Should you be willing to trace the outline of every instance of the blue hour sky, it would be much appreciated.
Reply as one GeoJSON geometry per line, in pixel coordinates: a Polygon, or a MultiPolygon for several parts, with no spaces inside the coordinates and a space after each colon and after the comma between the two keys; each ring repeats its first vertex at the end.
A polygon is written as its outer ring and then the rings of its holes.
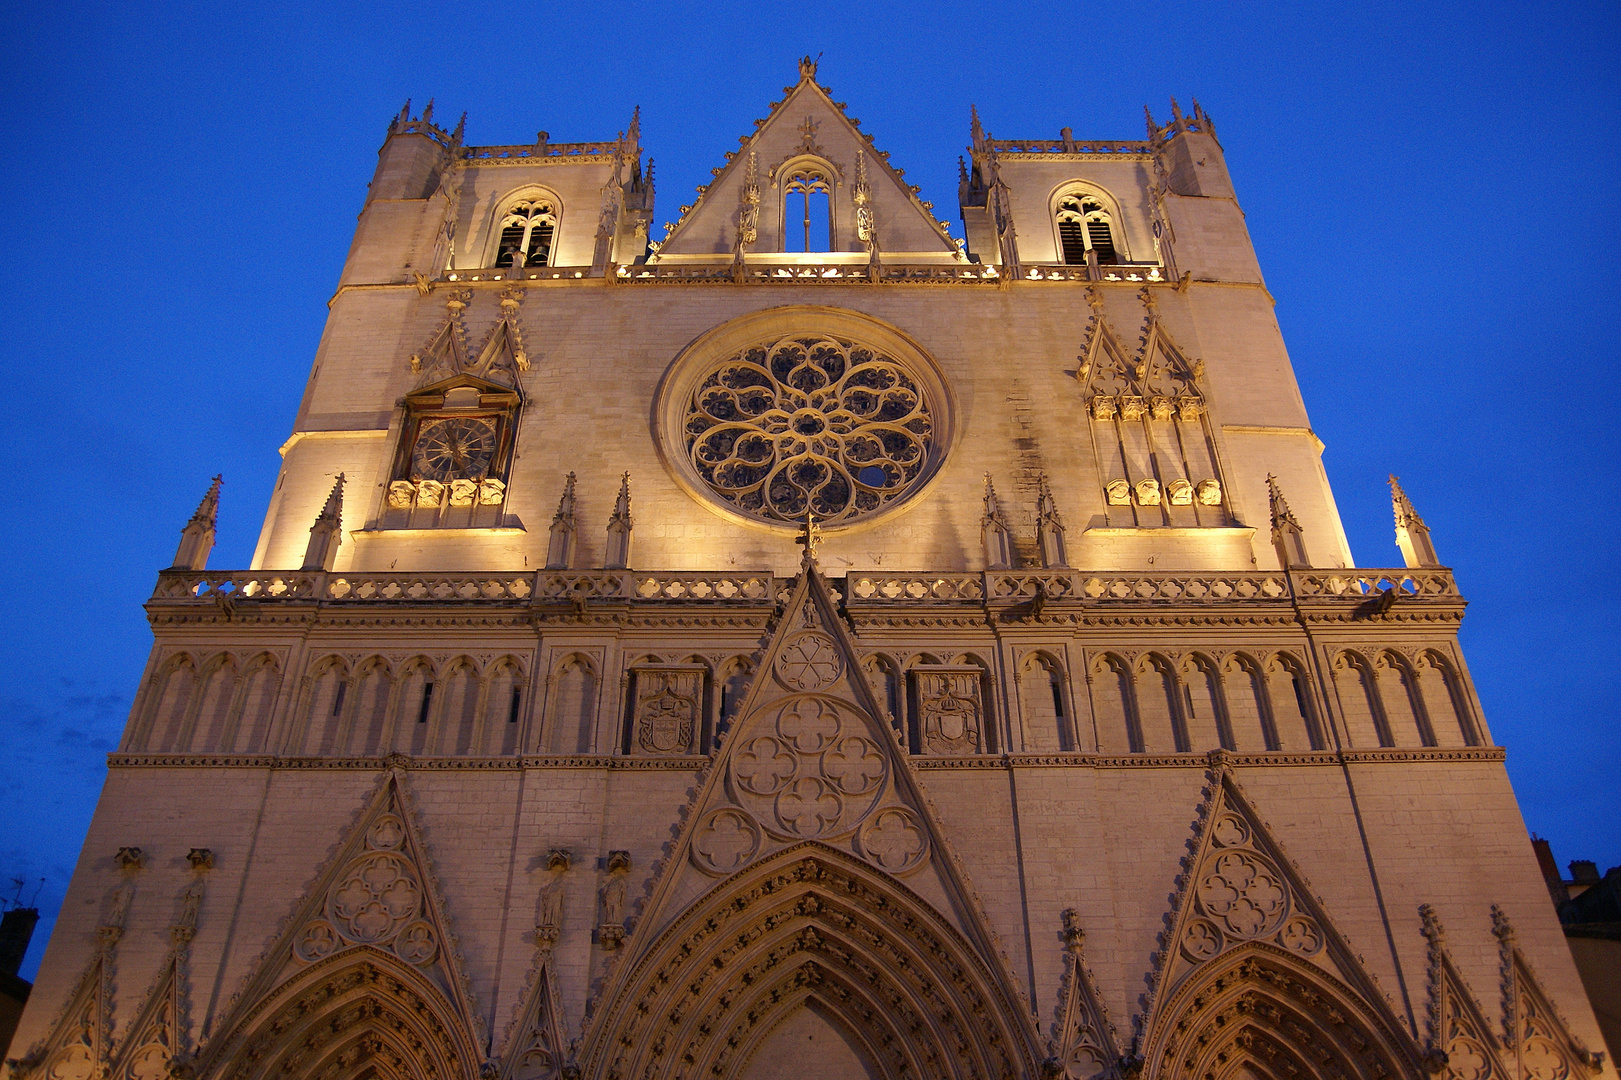
{"type": "Polygon", "coordinates": [[[0,3],[0,100],[12,148],[0,161],[11,255],[0,268],[10,310],[0,348],[12,395],[4,545],[14,569],[0,597],[0,628],[12,675],[0,685],[0,883],[22,876],[46,917],[22,974],[33,976],[151,642],[141,606],[211,475],[227,477],[213,567],[246,567],[386,124],[409,96],[450,123],[465,109],[471,144],[611,139],[641,104],[644,146],[657,160],[657,223],[671,219],[794,77],[798,55],[823,53],[819,77],[949,219],[971,102],[995,137],[1142,139],[1145,103],[1161,118],[1196,95],[1214,118],[1360,566],[1399,565],[1384,477],[1398,472],[1471,603],[1461,637],[1530,829],[1553,840],[1556,858],[1621,863],[1615,777],[1621,774],[1621,665],[1615,663],[1617,483],[1617,113],[1621,106],[1621,11],[1614,3],[1504,4],[866,3],[85,5],[0,3]]]}

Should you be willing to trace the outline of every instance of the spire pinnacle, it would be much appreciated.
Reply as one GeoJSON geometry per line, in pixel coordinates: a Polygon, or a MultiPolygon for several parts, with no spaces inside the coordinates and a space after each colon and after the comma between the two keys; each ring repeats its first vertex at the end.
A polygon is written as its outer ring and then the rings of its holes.
{"type": "Polygon", "coordinates": [[[222,474],[217,474],[183,530],[171,570],[205,570],[215,536],[220,489],[222,485],[222,474]]]}
{"type": "Polygon", "coordinates": [[[1400,485],[1398,477],[1391,473],[1389,480],[1395,524],[1396,541],[1403,555],[1405,565],[1410,568],[1437,567],[1442,565],[1437,555],[1427,526],[1400,485]]]}
{"type": "Polygon", "coordinates": [[[608,533],[605,566],[609,569],[627,569],[629,565],[630,544],[633,524],[629,486],[629,471],[622,474],[621,485],[607,529],[608,533]]]}
{"type": "Polygon", "coordinates": [[[201,523],[212,529],[216,525],[220,491],[222,486],[223,474],[216,474],[190,520],[191,523],[201,523]]]}
{"type": "Polygon", "coordinates": [[[1268,474],[1267,479],[1272,536],[1281,566],[1285,569],[1311,566],[1303,541],[1303,531],[1291,511],[1274,475],[1268,474]]]}
{"type": "Polygon", "coordinates": [[[308,571],[332,571],[341,539],[342,495],[346,477],[344,473],[338,473],[332,489],[310,531],[310,538],[301,569],[308,571]]]}
{"type": "Polygon", "coordinates": [[[550,569],[571,569],[573,565],[576,533],[575,507],[576,501],[575,491],[576,475],[572,471],[567,474],[564,489],[550,529],[549,543],[546,567],[550,569]]]}

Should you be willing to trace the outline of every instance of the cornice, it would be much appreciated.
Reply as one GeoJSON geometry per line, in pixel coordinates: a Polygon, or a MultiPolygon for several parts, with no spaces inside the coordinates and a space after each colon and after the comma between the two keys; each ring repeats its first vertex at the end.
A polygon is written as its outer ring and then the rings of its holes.
{"type": "MultiPolygon", "coordinates": [[[[1012,754],[954,758],[913,756],[907,760],[920,770],[1000,770],[1030,768],[1082,768],[1099,769],[1172,768],[1207,769],[1213,760],[1240,767],[1323,766],[1475,761],[1503,762],[1507,752],[1501,747],[1370,749],[1335,751],[1239,753],[1223,751],[1173,754],[1138,754],[1114,755],[1083,752],[1048,754],[1012,754]]],[[[142,754],[112,753],[107,760],[109,768],[243,768],[289,770],[379,771],[389,769],[480,772],[549,769],[700,772],[711,761],[710,755],[661,758],[626,757],[607,755],[554,755],[498,757],[411,757],[395,753],[384,757],[320,757],[241,754],[142,754]]]]}

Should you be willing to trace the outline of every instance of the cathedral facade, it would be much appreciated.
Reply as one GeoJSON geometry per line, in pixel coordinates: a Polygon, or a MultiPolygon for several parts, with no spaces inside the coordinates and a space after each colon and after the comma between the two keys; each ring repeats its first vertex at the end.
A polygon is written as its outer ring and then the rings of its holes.
{"type": "Polygon", "coordinates": [[[220,485],[209,490],[147,606],[156,641],[10,1060],[17,1080],[318,1077],[324,1080],[1094,1078],[1579,1080],[1613,1076],[1456,637],[1465,604],[1417,512],[1391,478],[1402,568],[1355,568],[1211,119],[1196,106],[1132,141],[991,138],[975,115],[960,181],[960,241],[802,61],[798,78],[654,242],[654,185],[636,123],[606,142],[477,146],[408,106],[390,125],[249,569],[207,569],[220,485]]]}

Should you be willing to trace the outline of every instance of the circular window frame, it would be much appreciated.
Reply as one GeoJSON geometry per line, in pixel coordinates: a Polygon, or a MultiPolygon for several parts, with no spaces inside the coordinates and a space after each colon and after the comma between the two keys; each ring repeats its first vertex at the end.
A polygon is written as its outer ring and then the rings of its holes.
{"type": "Polygon", "coordinates": [[[784,535],[797,533],[800,524],[757,517],[730,504],[711,488],[692,464],[684,436],[687,408],[697,387],[718,365],[749,347],[800,335],[819,335],[848,340],[877,350],[902,367],[917,381],[929,409],[932,428],[923,466],[906,491],[889,504],[852,520],[820,526],[829,534],[857,531],[885,522],[916,507],[945,464],[955,443],[957,402],[937,361],[915,339],[891,324],[861,312],[822,305],[786,305],[757,311],[728,321],[698,336],[678,353],[659,382],[653,399],[652,430],[656,452],[670,475],[696,502],[725,520],[784,535]]]}

